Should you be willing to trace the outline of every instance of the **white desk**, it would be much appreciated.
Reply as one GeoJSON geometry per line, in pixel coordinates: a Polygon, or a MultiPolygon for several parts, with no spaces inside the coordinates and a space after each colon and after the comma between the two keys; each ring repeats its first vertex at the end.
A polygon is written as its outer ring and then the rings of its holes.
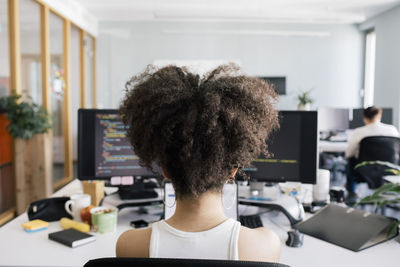
{"type": "Polygon", "coordinates": [[[396,184],[400,184],[400,176],[384,176],[383,179],[387,182],[393,183],[396,184]]]}
{"type": "Polygon", "coordinates": [[[287,237],[286,231],[289,227],[282,227],[282,214],[274,218],[271,216],[263,216],[263,221],[264,225],[275,231],[279,236],[282,242],[281,258],[281,262],[293,267],[330,267],[328,266],[337,267],[353,267],[357,266],[370,267],[375,267],[379,266],[392,267],[399,266],[399,260],[397,255],[400,251],[400,243],[394,240],[389,241],[359,252],[354,252],[307,235],[304,235],[304,245],[300,248],[291,248],[286,246],[284,242],[287,237]],[[277,222],[274,225],[271,221],[277,222]]]}
{"type": "Polygon", "coordinates": [[[345,152],[348,144],[347,142],[339,142],[323,141],[319,141],[319,151],[320,153],[325,152],[345,152]]]}
{"type": "MultiPolygon", "coordinates": [[[[0,266],[82,266],[90,259],[115,256],[115,245],[119,235],[130,228],[129,221],[138,218],[133,209],[127,208],[120,211],[118,219],[118,227],[116,233],[110,234],[95,234],[97,240],[92,243],[73,249],[49,240],[47,234],[61,229],[59,222],[50,222],[49,230],[29,234],[22,231],[21,224],[28,221],[27,215],[23,214],[0,228],[0,266]]],[[[304,245],[300,248],[289,248],[284,243],[287,237],[286,232],[289,228],[289,223],[285,217],[277,212],[273,211],[262,215],[264,225],[274,230],[280,236],[282,243],[281,262],[293,267],[348,266],[381,266],[390,267],[399,266],[398,254],[400,250],[400,244],[393,240],[384,243],[357,253],[348,250],[317,239],[309,236],[304,236],[304,245]]],[[[82,191],[79,181],[74,181],[55,194],[55,196],[61,196],[82,191]]],[[[256,212],[257,207],[240,206],[240,211],[244,214],[251,214],[256,212]]],[[[149,220],[155,220],[159,217],[153,215],[146,215],[145,218],[149,220]]]]}

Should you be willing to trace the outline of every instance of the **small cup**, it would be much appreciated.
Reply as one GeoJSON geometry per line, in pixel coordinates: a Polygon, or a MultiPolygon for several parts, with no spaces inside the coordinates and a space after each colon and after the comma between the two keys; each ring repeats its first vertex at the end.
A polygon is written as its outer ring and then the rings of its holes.
{"type": "Polygon", "coordinates": [[[90,210],[90,211],[92,219],[93,230],[96,232],[104,233],[108,233],[116,231],[117,220],[118,214],[118,209],[114,208],[98,207],[96,207],[90,210]]]}
{"type": "Polygon", "coordinates": [[[329,200],[329,192],[330,174],[329,170],[319,169],[317,171],[317,179],[316,183],[313,187],[313,201],[324,202],[329,200]]]}
{"type": "Polygon", "coordinates": [[[70,200],[66,201],[65,205],[65,209],[73,218],[73,220],[81,222],[81,214],[80,214],[82,209],[87,207],[91,205],[91,196],[87,194],[75,194],[71,195],[70,200]]]}

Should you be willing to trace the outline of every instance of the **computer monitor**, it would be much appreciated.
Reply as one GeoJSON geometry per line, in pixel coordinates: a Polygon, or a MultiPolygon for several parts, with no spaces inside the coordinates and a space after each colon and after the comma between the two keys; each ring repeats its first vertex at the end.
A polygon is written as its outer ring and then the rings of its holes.
{"type": "Polygon", "coordinates": [[[349,119],[350,110],[349,109],[341,108],[332,108],[320,107],[322,108],[318,108],[318,130],[321,132],[344,131],[348,129],[349,119]]]}
{"type": "Polygon", "coordinates": [[[124,179],[125,178],[135,178],[139,177],[143,178],[152,177],[156,177],[156,175],[146,168],[139,165],[139,161],[126,137],[126,129],[124,124],[120,121],[117,110],[113,109],[80,109],[78,112],[78,178],[81,180],[109,180],[113,177],[124,179]]]}
{"type": "Polygon", "coordinates": [[[261,156],[253,161],[251,165],[243,169],[251,181],[278,183],[279,182],[293,181],[311,184],[315,184],[318,164],[317,159],[318,152],[317,148],[318,138],[318,120],[316,111],[279,111],[280,129],[273,133],[267,141],[269,151],[273,156],[268,158],[261,156]]]}
{"type": "MultiPolygon", "coordinates": [[[[349,129],[353,129],[364,126],[365,125],[363,119],[364,117],[363,113],[364,109],[360,108],[356,108],[358,109],[353,109],[352,112],[349,122],[349,129]]],[[[391,108],[382,108],[382,117],[381,122],[383,123],[392,125],[393,123],[393,109],[391,108]]]]}
{"type": "Polygon", "coordinates": [[[274,86],[273,88],[277,94],[282,95],[286,95],[286,77],[259,77],[262,79],[267,81],[273,85],[274,86]]]}

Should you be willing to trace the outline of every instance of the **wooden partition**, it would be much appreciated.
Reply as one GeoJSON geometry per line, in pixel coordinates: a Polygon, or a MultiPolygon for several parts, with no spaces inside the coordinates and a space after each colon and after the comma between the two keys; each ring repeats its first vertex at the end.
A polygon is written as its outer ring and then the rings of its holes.
{"type": "Polygon", "coordinates": [[[16,208],[17,214],[24,213],[30,202],[51,196],[52,191],[51,180],[49,181],[50,177],[47,172],[51,167],[51,163],[46,159],[49,153],[48,134],[37,134],[31,140],[15,139],[14,142],[14,160],[16,183],[16,200],[17,198],[16,208]]]}
{"type": "MultiPolygon", "coordinates": [[[[65,177],[55,184],[52,179],[53,147],[52,132],[36,136],[31,141],[19,140],[12,140],[10,136],[5,135],[5,117],[0,112],[0,187],[8,186],[14,190],[7,190],[11,195],[2,194],[0,198],[0,224],[12,218],[15,212],[19,214],[25,211],[28,204],[37,199],[50,196],[54,190],[68,183],[73,179],[72,148],[71,121],[70,117],[71,101],[75,100],[70,98],[70,80],[69,69],[74,68],[79,68],[81,73],[80,78],[80,88],[72,88],[80,91],[81,99],[81,107],[84,107],[85,93],[85,78],[84,74],[85,64],[93,64],[93,107],[96,107],[96,79],[95,54],[92,62],[85,62],[84,49],[84,37],[87,33],[82,29],[80,29],[81,36],[80,47],[81,54],[79,66],[70,66],[70,35],[72,21],[47,5],[46,1],[38,0],[30,0],[40,5],[40,44],[41,55],[40,60],[41,69],[42,93],[41,104],[51,114],[52,84],[50,84],[51,72],[49,17],[50,11],[63,20],[63,48],[62,57],[64,73],[64,84],[63,91],[65,99],[63,103],[63,128],[65,163],[65,177]],[[5,185],[1,182],[4,175],[13,177],[5,185]],[[5,203],[12,207],[5,212],[1,207],[5,203]]],[[[20,25],[20,5],[22,0],[8,0],[9,34],[10,78],[10,93],[15,94],[23,94],[21,86],[22,81],[21,72],[20,25]]],[[[93,38],[93,53],[96,49],[95,38],[93,38]]]]}

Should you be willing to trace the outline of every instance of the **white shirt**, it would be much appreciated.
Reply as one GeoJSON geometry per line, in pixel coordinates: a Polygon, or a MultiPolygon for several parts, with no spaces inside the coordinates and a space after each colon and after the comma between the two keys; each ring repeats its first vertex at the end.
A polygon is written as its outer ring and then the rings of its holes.
{"type": "Polygon", "coordinates": [[[362,139],[366,137],[373,136],[388,136],[399,137],[399,133],[397,129],[392,125],[384,124],[378,121],[377,122],[355,129],[350,138],[348,144],[346,151],[346,158],[354,157],[358,158],[359,152],[359,145],[362,139]]]}
{"type": "Polygon", "coordinates": [[[150,244],[149,256],[152,258],[181,258],[202,259],[239,260],[238,251],[238,241],[241,223],[230,218],[214,228],[200,232],[186,232],[176,229],[169,225],[163,220],[152,224],[152,230],[150,244]]]}

